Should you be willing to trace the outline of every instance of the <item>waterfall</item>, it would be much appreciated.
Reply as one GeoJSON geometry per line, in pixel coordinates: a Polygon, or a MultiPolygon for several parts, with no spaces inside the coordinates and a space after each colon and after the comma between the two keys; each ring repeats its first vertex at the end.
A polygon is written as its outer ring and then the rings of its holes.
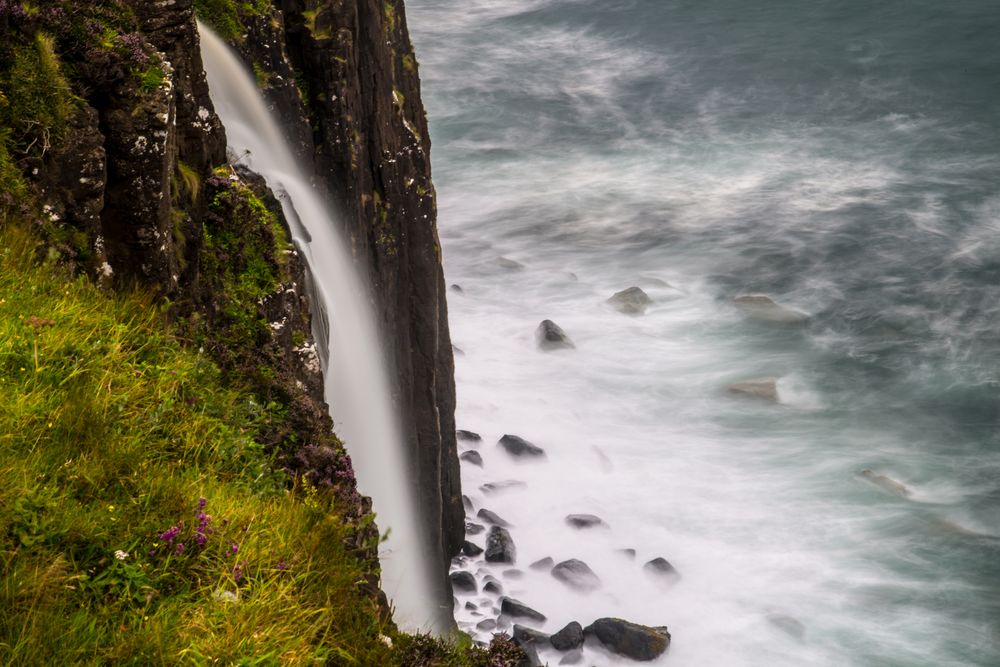
{"type": "Polygon", "coordinates": [[[319,346],[326,349],[324,375],[326,396],[337,431],[353,459],[359,490],[372,498],[379,528],[390,533],[380,548],[383,590],[393,603],[395,620],[403,629],[441,632],[444,627],[431,584],[432,570],[421,538],[412,485],[407,473],[400,428],[391,403],[386,366],[365,282],[359,275],[334,215],[311,187],[248,70],[223,41],[199,23],[202,55],[214,106],[225,127],[230,149],[263,177],[278,196],[293,233],[295,243],[307,261],[312,278],[314,312],[319,346]]]}

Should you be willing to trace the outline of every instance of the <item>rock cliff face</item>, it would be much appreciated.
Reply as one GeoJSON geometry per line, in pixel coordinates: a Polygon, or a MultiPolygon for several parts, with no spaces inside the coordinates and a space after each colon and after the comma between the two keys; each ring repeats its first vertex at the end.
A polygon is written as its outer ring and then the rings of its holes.
{"type": "MultiPolygon", "coordinates": [[[[297,286],[306,284],[300,264],[268,261],[271,294],[260,298],[253,318],[241,320],[218,294],[226,282],[225,267],[209,261],[227,249],[219,246],[219,215],[264,215],[254,203],[268,198],[251,176],[217,171],[225,162],[225,132],[213,110],[199,55],[194,0],[103,0],[95,5],[87,31],[118,15],[116,43],[90,48],[73,26],[60,33],[75,5],[62,1],[36,15],[4,14],[0,20],[25,22],[24,32],[56,33],[60,48],[73,49],[72,85],[80,100],[71,112],[63,139],[31,159],[29,166],[53,222],[70,231],[61,249],[99,280],[120,285],[144,284],[172,300],[176,316],[191,323],[192,336],[201,335],[227,371],[253,374],[258,366],[272,370],[252,379],[266,397],[290,405],[286,426],[269,435],[274,446],[285,449],[287,467],[307,473],[348,464],[328,461],[330,425],[308,354],[308,304],[297,286]],[[252,355],[229,354],[235,345],[260,351],[252,355]],[[284,318],[291,326],[257,327],[284,318]]],[[[455,439],[453,364],[429,162],[430,143],[401,0],[278,0],[232,4],[239,29],[229,36],[288,123],[288,132],[304,158],[314,162],[321,186],[341,213],[356,261],[368,271],[394,374],[394,393],[408,447],[413,479],[440,569],[440,591],[446,604],[451,600],[446,584],[447,563],[462,545],[463,520],[455,439]]],[[[281,233],[275,230],[256,240],[274,244],[281,233]]]]}

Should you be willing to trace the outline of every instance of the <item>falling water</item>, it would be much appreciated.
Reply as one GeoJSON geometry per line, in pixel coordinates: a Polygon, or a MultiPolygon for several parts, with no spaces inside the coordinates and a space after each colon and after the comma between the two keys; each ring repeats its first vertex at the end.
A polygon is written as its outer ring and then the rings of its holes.
{"type": "Polygon", "coordinates": [[[361,492],[371,496],[381,531],[391,530],[380,550],[383,589],[394,604],[396,622],[406,629],[438,631],[438,613],[429,583],[430,567],[421,544],[410,484],[407,479],[398,423],[391,405],[386,369],[373,316],[366,298],[368,292],[337,229],[334,218],[296,162],[276,120],[272,116],[248,71],[220,38],[200,24],[202,54],[214,105],[227,131],[229,147],[266,180],[271,189],[279,195],[286,218],[292,223],[294,240],[306,258],[311,272],[316,303],[328,322],[327,341],[329,354],[325,370],[326,398],[339,435],[352,456],[361,492]]]}

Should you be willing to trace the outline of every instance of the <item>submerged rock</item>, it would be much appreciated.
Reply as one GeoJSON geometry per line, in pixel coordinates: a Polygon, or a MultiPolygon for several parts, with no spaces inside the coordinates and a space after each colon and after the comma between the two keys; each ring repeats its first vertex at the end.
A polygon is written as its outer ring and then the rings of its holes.
{"type": "Polygon", "coordinates": [[[515,623],[513,627],[512,637],[516,643],[520,646],[546,644],[549,638],[547,634],[515,623]]]}
{"type": "Polygon", "coordinates": [[[477,433],[471,431],[465,430],[456,430],[456,438],[460,441],[470,442],[474,442],[478,443],[482,440],[481,436],[477,433]]]}
{"type": "Polygon", "coordinates": [[[459,285],[457,284],[453,284],[449,286],[450,291],[452,291],[459,294],[463,294],[464,292],[463,288],[459,285]]]}
{"type": "Polygon", "coordinates": [[[495,619],[486,619],[476,624],[476,629],[482,632],[486,632],[494,630],[497,626],[495,619]]]}
{"type": "Polygon", "coordinates": [[[519,262],[502,256],[497,258],[496,262],[498,266],[505,269],[512,270],[521,270],[525,268],[525,266],[519,262]]]}
{"type": "Polygon", "coordinates": [[[601,582],[599,578],[586,563],[577,559],[570,559],[556,564],[551,571],[552,576],[573,589],[584,592],[590,592],[600,588],[601,582]]]}
{"type": "Polygon", "coordinates": [[[488,523],[506,528],[511,526],[511,524],[492,511],[484,508],[479,510],[477,517],[488,523]]]}
{"type": "Polygon", "coordinates": [[[494,525],[490,530],[487,537],[485,553],[485,561],[495,563],[503,563],[514,564],[516,556],[516,549],[513,541],[509,533],[505,528],[494,525]]]}
{"type": "Polygon", "coordinates": [[[463,506],[467,514],[473,512],[474,506],[471,500],[468,496],[463,494],[462,499],[463,506]]]}
{"type": "Polygon", "coordinates": [[[454,590],[462,592],[473,593],[477,592],[478,588],[475,578],[471,573],[464,571],[460,571],[449,574],[449,579],[454,590]]]}
{"type": "Polygon", "coordinates": [[[676,569],[664,558],[658,557],[646,562],[643,566],[643,570],[649,574],[663,577],[676,578],[680,576],[676,569]]]}
{"type": "Polygon", "coordinates": [[[483,588],[483,592],[492,594],[497,595],[501,595],[503,591],[502,585],[496,581],[489,581],[484,584],[483,588]]]}
{"type": "Polygon", "coordinates": [[[652,299],[639,287],[634,286],[616,293],[606,301],[606,302],[623,314],[634,315],[640,315],[644,314],[649,305],[652,303],[652,299]]]}
{"type": "Polygon", "coordinates": [[[638,661],[651,661],[663,654],[669,646],[671,637],[666,627],[649,627],[616,618],[600,618],[583,630],[586,636],[594,636],[610,651],[638,661]]]}
{"type": "Polygon", "coordinates": [[[575,346],[561,327],[550,320],[546,319],[541,322],[536,330],[536,341],[539,348],[544,351],[549,351],[561,349],[573,349],[575,346]]]}
{"type": "Polygon", "coordinates": [[[503,575],[506,579],[510,579],[517,580],[522,579],[524,574],[521,570],[515,568],[511,568],[503,571],[503,575]]]}
{"type": "Polygon", "coordinates": [[[530,564],[529,567],[531,569],[540,571],[551,570],[554,564],[554,560],[550,557],[545,557],[530,564]]]}
{"type": "Polygon", "coordinates": [[[727,387],[727,392],[731,394],[749,397],[764,399],[773,402],[778,402],[777,378],[769,377],[763,377],[732,384],[727,387]]]}
{"type": "Polygon", "coordinates": [[[862,477],[883,489],[901,497],[908,497],[912,494],[907,487],[901,483],[884,475],[879,474],[869,469],[865,469],[860,472],[862,477]]]}
{"type": "Polygon", "coordinates": [[[636,556],[636,550],[633,548],[623,548],[616,550],[621,554],[630,559],[634,560],[636,556]]]}
{"type": "Polygon", "coordinates": [[[769,614],[766,619],[776,627],[793,637],[800,640],[804,639],[805,633],[805,627],[803,623],[790,616],[782,614],[769,614]]]}
{"type": "Polygon", "coordinates": [[[803,312],[780,305],[773,301],[770,297],[763,295],[745,295],[736,298],[732,301],[740,311],[747,317],[754,320],[773,323],[790,325],[803,324],[808,321],[809,316],[803,312]]]}
{"type": "Polygon", "coordinates": [[[467,535],[476,535],[481,533],[486,529],[483,525],[473,522],[466,522],[465,526],[467,535]]]}
{"type": "Polygon", "coordinates": [[[523,618],[542,623],[547,619],[547,617],[523,603],[515,599],[508,597],[504,597],[501,601],[501,614],[513,618],[523,618]]]}
{"type": "Polygon", "coordinates": [[[576,665],[582,663],[584,658],[582,650],[576,649],[565,654],[558,664],[561,665],[576,665]]]}
{"type": "Polygon", "coordinates": [[[595,515],[589,514],[572,514],[565,517],[565,522],[572,527],[578,529],[586,529],[598,527],[608,527],[608,525],[600,518],[595,515]]]}
{"type": "Polygon", "coordinates": [[[479,489],[486,494],[493,494],[517,488],[522,488],[527,486],[525,482],[518,480],[505,480],[501,481],[487,483],[480,486],[479,489]]]}
{"type": "Polygon", "coordinates": [[[582,646],[584,641],[583,629],[580,623],[573,621],[568,624],[563,628],[549,638],[551,645],[558,650],[565,651],[576,649],[582,646]]]}
{"type": "Polygon", "coordinates": [[[544,457],[545,453],[542,448],[518,436],[506,434],[496,443],[509,454],[517,458],[536,457],[544,457]]]}
{"type": "Polygon", "coordinates": [[[483,467],[483,460],[481,455],[478,451],[470,450],[459,455],[459,459],[473,465],[483,467]]]}

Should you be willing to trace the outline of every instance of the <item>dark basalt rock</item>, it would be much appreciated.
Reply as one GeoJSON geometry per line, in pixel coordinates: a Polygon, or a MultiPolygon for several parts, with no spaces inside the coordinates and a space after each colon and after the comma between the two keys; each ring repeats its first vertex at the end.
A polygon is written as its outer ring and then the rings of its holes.
{"type": "Polygon", "coordinates": [[[545,557],[530,564],[529,568],[540,571],[551,570],[554,564],[554,560],[550,557],[545,557]]]}
{"type": "Polygon", "coordinates": [[[665,559],[661,557],[657,557],[644,564],[643,569],[647,573],[659,576],[676,578],[680,576],[676,569],[665,559]]]}
{"type": "Polygon", "coordinates": [[[482,440],[481,436],[477,433],[471,431],[465,430],[456,430],[456,436],[459,441],[472,442],[478,443],[482,440]]]}
{"type": "Polygon", "coordinates": [[[521,618],[542,623],[546,620],[546,616],[528,606],[522,602],[509,597],[504,597],[501,601],[501,614],[513,618],[521,618]]]}
{"type": "Polygon", "coordinates": [[[483,460],[481,455],[478,451],[470,450],[463,453],[459,456],[460,460],[464,461],[472,465],[483,467],[483,460]]]}
{"type": "Polygon", "coordinates": [[[486,528],[482,525],[477,523],[471,522],[466,522],[465,526],[466,534],[469,535],[476,535],[482,533],[486,528]]]}
{"type": "Polygon", "coordinates": [[[448,288],[452,291],[458,294],[463,294],[464,292],[463,288],[459,285],[457,284],[453,284],[448,288]]]}
{"type": "Polygon", "coordinates": [[[523,647],[530,645],[543,645],[547,644],[549,637],[547,634],[515,623],[513,627],[512,637],[517,644],[523,647]]]}
{"type": "Polygon", "coordinates": [[[598,527],[608,527],[604,521],[595,515],[587,514],[573,514],[566,516],[565,520],[567,524],[574,528],[581,529],[586,529],[598,527]]]}
{"type": "Polygon", "coordinates": [[[503,481],[486,483],[479,487],[482,492],[489,494],[494,494],[513,489],[526,487],[527,486],[525,482],[517,480],[505,480],[503,481]]]}
{"type": "Polygon", "coordinates": [[[462,549],[462,554],[468,557],[474,557],[480,555],[485,551],[482,548],[475,544],[468,541],[464,541],[462,549]]]}
{"type": "Polygon", "coordinates": [[[463,571],[453,572],[448,576],[454,590],[469,593],[473,593],[477,592],[478,588],[475,578],[471,573],[463,571]]]}
{"type": "Polygon", "coordinates": [[[478,609],[477,605],[472,602],[466,602],[464,606],[465,609],[471,611],[475,611],[478,609]]]}
{"type": "Polygon", "coordinates": [[[562,629],[550,637],[550,642],[553,647],[561,651],[567,651],[579,648],[583,645],[584,641],[583,628],[578,622],[574,621],[568,624],[562,629]]]}
{"type": "Polygon", "coordinates": [[[478,631],[484,632],[488,632],[494,630],[497,626],[495,619],[486,619],[475,624],[478,631]]]}
{"type": "Polygon", "coordinates": [[[640,315],[644,314],[649,305],[652,303],[652,299],[639,287],[634,286],[616,293],[606,301],[621,313],[631,315],[640,315]]]}
{"type": "Polygon", "coordinates": [[[595,621],[583,631],[586,636],[595,636],[609,651],[639,661],[651,661],[663,654],[669,646],[671,637],[666,627],[649,627],[614,618],[602,618],[595,621]]]}
{"type": "Polygon", "coordinates": [[[489,581],[483,584],[483,592],[492,594],[497,595],[501,595],[503,591],[502,585],[498,582],[494,581],[489,581]]]}
{"type": "Polygon", "coordinates": [[[516,556],[516,551],[514,543],[509,533],[505,528],[494,525],[490,530],[487,537],[485,553],[485,561],[495,563],[503,563],[514,564],[516,556]]]}
{"type": "Polygon", "coordinates": [[[537,458],[546,456],[544,450],[536,445],[516,435],[506,434],[496,443],[509,454],[517,458],[537,458]]]}
{"type": "Polygon", "coordinates": [[[506,528],[511,526],[511,524],[490,510],[484,508],[479,510],[477,517],[488,523],[506,528]]]}
{"type": "Polygon", "coordinates": [[[536,341],[539,348],[544,351],[549,351],[563,349],[571,349],[576,348],[563,329],[550,320],[543,320],[536,330],[536,341]]]}
{"type": "Polygon", "coordinates": [[[599,588],[601,583],[599,578],[586,563],[577,559],[570,559],[556,564],[551,571],[553,577],[570,587],[583,592],[590,592],[599,588]]]}

